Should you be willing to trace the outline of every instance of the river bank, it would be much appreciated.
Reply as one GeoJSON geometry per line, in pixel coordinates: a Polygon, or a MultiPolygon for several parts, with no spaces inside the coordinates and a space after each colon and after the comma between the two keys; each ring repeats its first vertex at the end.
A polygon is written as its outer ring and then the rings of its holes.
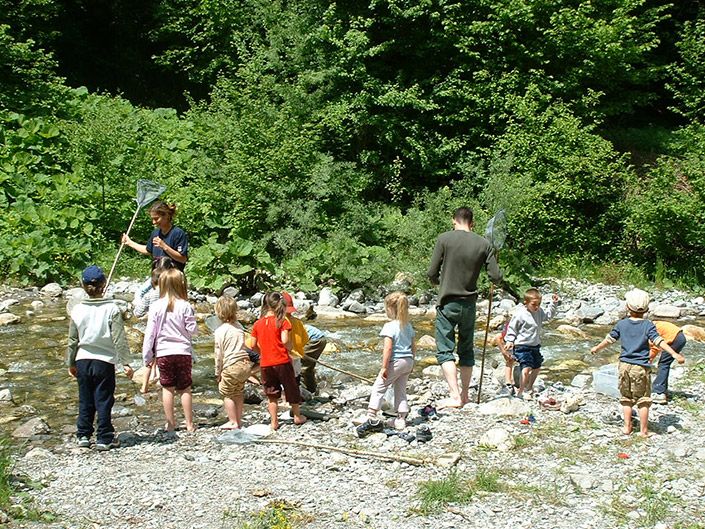
{"type": "MultiPolygon", "coordinates": [[[[705,504],[705,485],[701,469],[705,456],[702,448],[705,377],[702,346],[694,341],[684,350],[688,361],[673,383],[674,398],[668,406],[653,406],[649,425],[658,435],[648,440],[622,436],[614,418],[617,400],[594,392],[588,378],[569,386],[574,374],[596,368],[583,358],[588,346],[603,336],[608,324],[594,321],[618,316],[622,287],[547,281],[544,290],[557,289],[564,301],[559,315],[548,328],[546,342],[552,364],[543,380],[543,396],[572,404],[568,414],[498,395],[500,370],[491,369],[492,350],[483,386],[483,404],[442,412],[439,420],[423,421],[417,410],[447,395],[435,366],[419,367],[409,384],[415,424],[406,429],[411,436],[423,422],[431,429],[432,439],[425,443],[379,434],[358,440],[353,427],[364,412],[369,387],[321,369],[324,382],[319,398],[306,404],[312,416],[324,417],[297,428],[289,423],[266,439],[308,445],[266,444],[229,445],[218,442],[223,415],[212,381],[205,376],[212,348],[206,328],[199,344],[206,364],[195,396],[198,432],[170,437],[157,432],[161,406],[156,392],[142,398],[132,383],[122,378],[114,414],[123,447],[105,454],[75,448],[72,436],[75,388],[66,378],[62,362],[67,290],[52,298],[35,291],[2,292],[0,303],[16,298],[8,307],[21,321],[0,328],[7,355],[0,363],[0,390],[9,389],[12,400],[0,405],[7,433],[31,422],[25,437],[16,437],[16,473],[28,476],[36,486],[27,491],[31,504],[58,517],[54,523],[42,522],[41,527],[243,527],[269,515],[282,517],[295,526],[315,528],[332,527],[429,528],[489,526],[500,527],[695,527],[705,504]],[[382,462],[364,455],[317,448],[313,445],[425,460],[419,465],[401,461],[382,462]],[[53,401],[48,408],[32,391],[16,389],[32,383],[53,401]],[[12,352],[31,343],[34,350],[15,365],[12,352]],[[560,326],[571,326],[583,334],[567,336],[560,326]],[[564,363],[573,365],[570,377],[560,377],[564,363]],[[53,323],[52,334],[31,341],[53,323]],[[455,494],[453,502],[434,501],[455,494]]],[[[370,369],[377,367],[378,300],[357,300],[366,309],[363,316],[336,306],[316,304],[320,326],[333,335],[344,337],[351,350],[338,353],[335,362],[365,370],[350,359],[369,351],[370,369]],[[341,321],[356,323],[348,329],[341,321]]],[[[675,306],[679,324],[700,325],[704,308],[698,297],[673,291],[654,294],[654,312],[675,306]]],[[[419,299],[413,322],[420,336],[431,333],[433,300],[419,299]]],[[[244,415],[247,426],[266,422],[266,408],[251,404],[244,415]]],[[[514,301],[499,297],[493,300],[493,317],[513,309],[514,301]]],[[[240,299],[243,312],[256,309],[256,299],[240,299]]],[[[206,315],[209,299],[193,299],[206,315]]],[[[33,526],[19,516],[11,526],[33,526]]],[[[422,349],[420,358],[433,357],[431,348],[422,349]]],[[[480,302],[478,320],[488,304],[480,302]]],[[[482,332],[475,338],[481,347],[482,332]]]]}

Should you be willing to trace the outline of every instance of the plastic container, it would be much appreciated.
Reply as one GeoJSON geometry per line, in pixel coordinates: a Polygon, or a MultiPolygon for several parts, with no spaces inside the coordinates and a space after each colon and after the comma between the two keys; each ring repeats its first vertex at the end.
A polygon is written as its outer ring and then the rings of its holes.
{"type": "Polygon", "coordinates": [[[618,387],[618,366],[615,364],[609,364],[601,367],[593,373],[593,388],[596,393],[598,393],[618,398],[621,396],[618,387]]]}

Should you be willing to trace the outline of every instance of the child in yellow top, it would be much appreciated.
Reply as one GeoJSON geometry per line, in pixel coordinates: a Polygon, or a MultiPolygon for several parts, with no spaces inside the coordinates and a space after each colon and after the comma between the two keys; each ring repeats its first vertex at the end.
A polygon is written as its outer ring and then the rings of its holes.
{"type": "Polygon", "coordinates": [[[293,300],[290,294],[286,292],[282,292],[281,294],[286,306],[286,318],[291,324],[292,328],[290,332],[291,348],[289,352],[291,357],[297,382],[300,383],[302,367],[302,360],[305,355],[305,347],[309,341],[309,337],[302,320],[293,316],[293,314],[296,310],[293,303],[293,300]]]}

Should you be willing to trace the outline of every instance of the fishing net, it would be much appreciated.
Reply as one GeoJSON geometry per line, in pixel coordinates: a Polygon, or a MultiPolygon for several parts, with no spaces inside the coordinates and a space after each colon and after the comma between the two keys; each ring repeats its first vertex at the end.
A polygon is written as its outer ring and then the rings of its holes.
{"type": "Polygon", "coordinates": [[[491,244],[495,250],[500,250],[504,245],[506,238],[506,217],[504,209],[500,209],[489,221],[486,228],[484,236],[491,244]]]}
{"type": "Polygon", "coordinates": [[[147,180],[141,179],[137,181],[137,192],[136,201],[139,208],[142,208],[157,198],[166,190],[166,186],[147,180]]]}

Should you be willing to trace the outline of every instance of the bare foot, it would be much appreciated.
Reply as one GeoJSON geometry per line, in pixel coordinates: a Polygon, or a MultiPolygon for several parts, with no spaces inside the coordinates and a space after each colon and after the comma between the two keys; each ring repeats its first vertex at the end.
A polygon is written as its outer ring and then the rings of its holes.
{"type": "Polygon", "coordinates": [[[437,408],[461,408],[464,404],[462,399],[447,398],[441,400],[437,402],[437,408]]]}
{"type": "Polygon", "coordinates": [[[191,425],[187,425],[186,428],[187,432],[192,433],[196,431],[198,427],[192,424],[191,425]]]}
{"type": "Polygon", "coordinates": [[[633,428],[623,428],[622,433],[625,435],[631,435],[633,430],[631,429],[633,428]]]}
{"type": "Polygon", "coordinates": [[[278,430],[279,429],[279,425],[278,421],[272,421],[270,424],[270,428],[274,431],[278,430]]]}
{"type": "Polygon", "coordinates": [[[167,432],[171,432],[175,431],[175,424],[174,424],[167,422],[166,424],[165,422],[164,430],[167,432]]]}
{"type": "Polygon", "coordinates": [[[301,415],[295,415],[294,418],[294,424],[297,425],[301,425],[307,422],[307,418],[305,416],[301,415]]]}
{"type": "Polygon", "coordinates": [[[641,431],[639,435],[643,438],[648,438],[653,436],[654,434],[654,432],[647,431],[645,432],[641,431]]]}

